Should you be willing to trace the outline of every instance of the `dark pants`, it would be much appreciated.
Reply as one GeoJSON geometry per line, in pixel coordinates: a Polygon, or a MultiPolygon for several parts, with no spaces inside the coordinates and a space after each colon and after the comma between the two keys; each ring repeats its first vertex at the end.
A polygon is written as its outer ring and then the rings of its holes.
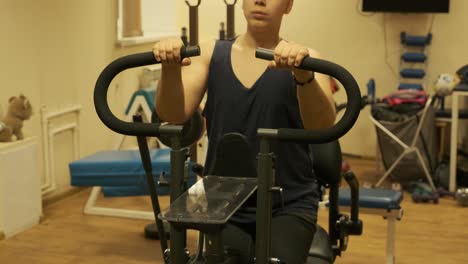
{"type": "MultiPolygon", "coordinates": [[[[279,258],[282,263],[293,264],[304,264],[316,230],[315,224],[306,218],[294,215],[281,215],[272,218],[271,235],[271,257],[279,258]]],[[[226,248],[230,255],[234,255],[240,264],[247,264],[252,263],[255,253],[255,223],[246,224],[228,223],[223,232],[223,241],[226,248]]]]}

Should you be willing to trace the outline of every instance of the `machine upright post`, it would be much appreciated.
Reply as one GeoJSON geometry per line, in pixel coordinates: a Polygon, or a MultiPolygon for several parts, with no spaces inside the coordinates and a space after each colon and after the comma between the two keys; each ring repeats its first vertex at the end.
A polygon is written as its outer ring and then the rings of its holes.
{"type": "MultiPolygon", "coordinates": [[[[173,141],[173,147],[170,156],[171,166],[170,195],[170,199],[171,203],[175,201],[184,191],[184,166],[187,155],[186,149],[180,147],[180,138],[174,135],[173,141]]],[[[187,257],[185,253],[186,243],[186,230],[182,228],[177,228],[171,225],[170,234],[170,259],[171,263],[184,263],[187,261],[187,257]]]]}
{"type": "Polygon", "coordinates": [[[256,263],[270,263],[271,237],[272,197],[271,191],[274,184],[273,155],[270,151],[270,141],[266,138],[260,138],[260,152],[258,158],[258,187],[257,191],[256,226],[256,241],[262,241],[262,243],[256,243],[256,263]]]}

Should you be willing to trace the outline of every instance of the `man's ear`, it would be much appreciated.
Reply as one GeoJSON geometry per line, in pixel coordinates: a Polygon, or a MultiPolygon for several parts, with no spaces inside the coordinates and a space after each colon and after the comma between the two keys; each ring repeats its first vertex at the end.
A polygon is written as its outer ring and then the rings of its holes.
{"type": "Polygon", "coordinates": [[[294,0],[289,0],[288,3],[288,5],[285,11],[285,14],[289,14],[291,12],[294,2],[294,0]]]}

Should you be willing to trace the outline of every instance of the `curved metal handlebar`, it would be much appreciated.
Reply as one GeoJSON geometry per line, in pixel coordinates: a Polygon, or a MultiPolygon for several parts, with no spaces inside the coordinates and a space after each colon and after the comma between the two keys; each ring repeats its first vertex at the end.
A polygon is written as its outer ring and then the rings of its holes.
{"type": "MultiPolygon", "coordinates": [[[[327,61],[310,57],[306,57],[298,68],[325,74],[336,78],[344,87],[347,97],[347,108],[344,115],[339,122],[330,128],[315,130],[291,129],[287,128],[273,129],[259,129],[258,134],[262,137],[272,138],[284,141],[288,141],[301,142],[313,144],[325,143],[339,139],[351,129],[357,120],[361,109],[361,96],[359,87],[353,76],[343,67],[334,63],[327,61]]],[[[274,53],[270,50],[259,48],[256,51],[256,57],[261,59],[270,60],[274,60],[274,53]]]]}
{"type": "MultiPolygon", "coordinates": [[[[148,65],[158,64],[152,52],[144,52],[123,57],[114,61],[105,68],[100,75],[96,83],[94,93],[94,103],[98,116],[105,125],[112,130],[120,134],[138,136],[160,136],[160,130],[164,130],[165,133],[181,133],[182,129],[182,126],[165,126],[161,127],[157,124],[149,123],[136,123],[126,122],[119,119],[111,112],[107,100],[107,95],[110,83],[119,73],[127,69],[148,65]]],[[[181,48],[181,58],[196,56],[200,55],[200,50],[199,46],[189,46],[181,48]]]]}
{"type": "MultiPolygon", "coordinates": [[[[323,60],[307,57],[299,68],[317,72],[332,76],[342,83],[347,95],[348,106],[344,115],[338,123],[332,127],[324,129],[311,131],[307,130],[282,128],[278,129],[258,129],[259,136],[275,138],[279,140],[313,143],[317,144],[336,140],[348,132],[353,126],[359,115],[361,107],[361,97],[359,87],[351,74],[344,68],[336,64],[323,60]]],[[[117,59],[106,67],[100,75],[96,83],[94,94],[94,102],[97,113],[99,117],[105,125],[114,131],[121,134],[139,136],[160,136],[160,130],[176,132],[181,132],[182,126],[167,126],[161,127],[157,124],[132,123],[123,121],[114,116],[109,107],[107,100],[107,94],[109,86],[115,76],[126,69],[160,63],[156,61],[152,52],[146,52],[127,56],[117,59]]],[[[200,50],[197,45],[192,47],[184,47],[181,51],[181,57],[187,57],[196,56],[200,54],[200,50]]],[[[274,60],[274,55],[271,50],[257,49],[256,57],[268,60],[274,60]]]]}
{"type": "Polygon", "coordinates": [[[224,0],[225,4],[229,6],[232,5],[230,6],[235,5],[236,5],[237,1],[238,0],[234,0],[233,3],[229,4],[227,0],[224,0]]]}
{"type": "Polygon", "coordinates": [[[197,3],[192,5],[189,1],[190,0],[185,0],[185,4],[186,2],[187,6],[192,7],[199,7],[201,3],[201,0],[198,0],[198,2],[195,2],[197,3]]]}

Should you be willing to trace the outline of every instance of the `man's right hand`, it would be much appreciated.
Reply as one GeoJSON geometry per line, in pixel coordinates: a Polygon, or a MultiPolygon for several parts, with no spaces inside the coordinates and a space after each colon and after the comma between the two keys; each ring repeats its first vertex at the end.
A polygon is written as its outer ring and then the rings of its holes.
{"type": "Polygon", "coordinates": [[[177,37],[174,38],[164,39],[158,42],[154,45],[152,50],[155,58],[158,61],[164,66],[187,66],[191,64],[191,58],[184,58],[182,61],[180,51],[183,46],[183,43],[181,39],[177,37]]]}

